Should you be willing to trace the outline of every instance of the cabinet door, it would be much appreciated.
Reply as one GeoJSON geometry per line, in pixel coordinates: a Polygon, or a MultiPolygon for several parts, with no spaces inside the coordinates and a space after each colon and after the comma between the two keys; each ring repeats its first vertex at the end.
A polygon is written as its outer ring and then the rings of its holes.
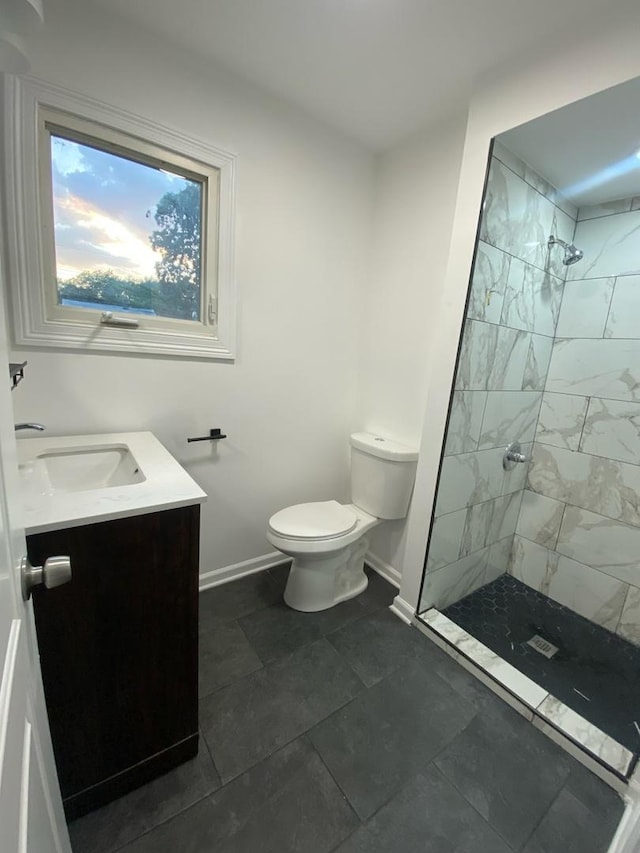
{"type": "MultiPolygon", "coordinates": [[[[199,506],[194,506],[30,536],[27,544],[32,564],[57,552],[71,555],[74,582],[33,596],[46,699],[63,797],[68,810],[83,791],[113,777],[104,794],[107,800],[154,775],[151,765],[145,774],[145,763],[154,757],[160,772],[167,769],[168,752],[194,737],[197,750],[197,633],[199,506]]],[[[101,799],[99,790],[89,803],[96,806],[101,799]]]]}

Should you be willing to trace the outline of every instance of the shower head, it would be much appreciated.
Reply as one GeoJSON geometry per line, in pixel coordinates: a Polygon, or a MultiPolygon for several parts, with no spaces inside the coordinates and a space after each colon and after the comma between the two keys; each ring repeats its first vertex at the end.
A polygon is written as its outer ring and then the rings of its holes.
{"type": "Polygon", "coordinates": [[[557,237],[550,235],[548,242],[549,249],[552,245],[557,244],[564,248],[564,254],[563,263],[568,266],[580,261],[583,257],[584,253],[573,244],[569,244],[557,237]]]}

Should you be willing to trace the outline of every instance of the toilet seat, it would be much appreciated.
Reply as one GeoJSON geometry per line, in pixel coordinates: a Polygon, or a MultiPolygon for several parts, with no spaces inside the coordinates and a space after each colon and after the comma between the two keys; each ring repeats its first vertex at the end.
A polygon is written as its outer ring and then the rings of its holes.
{"type": "Polygon", "coordinates": [[[328,540],[342,536],[355,528],[359,518],[352,509],[335,501],[331,501],[304,503],[285,508],[274,515],[269,521],[269,530],[278,536],[288,539],[301,540],[328,540]]]}

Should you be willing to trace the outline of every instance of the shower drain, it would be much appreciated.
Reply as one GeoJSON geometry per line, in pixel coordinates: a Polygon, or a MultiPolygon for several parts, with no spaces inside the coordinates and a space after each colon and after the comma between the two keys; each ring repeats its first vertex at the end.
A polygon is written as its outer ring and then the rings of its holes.
{"type": "Polygon", "coordinates": [[[558,648],[542,637],[538,635],[533,635],[526,643],[550,660],[558,651],[558,648]]]}

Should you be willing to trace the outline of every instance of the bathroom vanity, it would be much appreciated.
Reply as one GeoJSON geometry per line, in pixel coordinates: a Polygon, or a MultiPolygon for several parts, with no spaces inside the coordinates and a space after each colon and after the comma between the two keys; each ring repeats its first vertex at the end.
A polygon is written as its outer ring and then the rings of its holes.
{"type": "Polygon", "coordinates": [[[46,701],[57,767],[67,817],[75,817],[105,803],[196,755],[198,747],[197,688],[199,513],[205,494],[150,432],[123,435],[28,439],[17,443],[25,497],[28,556],[32,565],[42,565],[51,555],[70,555],[72,582],[52,589],[36,587],[32,594],[46,701]]]}

